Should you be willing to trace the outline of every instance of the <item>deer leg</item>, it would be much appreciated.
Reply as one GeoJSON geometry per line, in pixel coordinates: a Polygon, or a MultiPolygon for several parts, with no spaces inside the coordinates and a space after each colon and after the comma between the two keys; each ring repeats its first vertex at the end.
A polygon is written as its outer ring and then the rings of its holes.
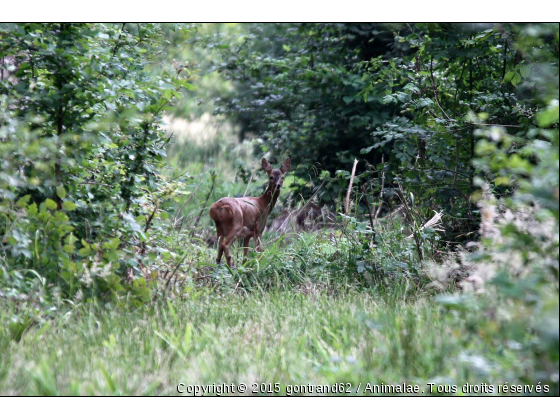
{"type": "Polygon", "coordinates": [[[232,258],[229,250],[229,246],[225,246],[224,244],[224,251],[226,258],[226,262],[228,266],[232,267],[232,258]]]}
{"type": "Polygon", "coordinates": [[[228,234],[224,240],[223,244],[223,248],[228,266],[232,267],[232,259],[231,254],[229,249],[231,244],[235,239],[242,229],[242,226],[238,227],[238,228],[234,229],[228,234]]]}
{"type": "Polygon", "coordinates": [[[221,224],[215,221],[217,234],[218,242],[218,250],[216,262],[218,264],[220,264],[222,258],[223,252],[224,233],[221,224]]]}
{"type": "Polygon", "coordinates": [[[244,263],[247,259],[248,252],[249,248],[249,242],[251,237],[250,236],[246,236],[244,239],[243,243],[244,251],[244,256],[243,261],[244,263]]]}
{"type": "Polygon", "coordinates": [[[219,240],[218,251],[216,263],[219,264],[220,264],[223,253],[223,247],[224,237],[220,235],[219,240]]]}

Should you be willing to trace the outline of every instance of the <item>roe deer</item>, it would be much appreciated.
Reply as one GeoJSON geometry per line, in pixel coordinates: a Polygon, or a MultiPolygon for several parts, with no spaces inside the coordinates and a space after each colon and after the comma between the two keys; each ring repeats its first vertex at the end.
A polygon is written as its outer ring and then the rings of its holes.
{"type": "Polygon", "coordinates": [[[268,216],[274,207],[279,196],[285,174],[291,167],[290,157],[278,169],[273,169],[269,162],[263,157],[262,162],[262,168],[269,176],[269,182],[264,194],[258,197],[222,198],[211,206],[209,214],[215,223],[219,240],[217,260],[218,265],[225,253],[227,264],[232,267],[232,259],[229,249],[232,242],[238,237],[244,237],[244,260],[247,256],[249,241],[253,237],[257,252],[262,252],[261,239],[262,232],[267,220],[268,216]]]}

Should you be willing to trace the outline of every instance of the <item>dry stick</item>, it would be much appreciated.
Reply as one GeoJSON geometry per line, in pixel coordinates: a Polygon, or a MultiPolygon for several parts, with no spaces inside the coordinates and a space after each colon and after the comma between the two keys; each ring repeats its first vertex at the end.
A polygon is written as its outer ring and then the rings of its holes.
{"type": "Polygon", "coordinates": [[[176,266],[172,273],[170,275],[166,280],[166,287],[167,289],[169,285],[171,280],[182,264],[188,254],[188,249],[183,255],[179,262],[176,266]]]}
{"type": "Polygon", "coordinates": [[[253,179],[253,173],[251,173],[251,176],[249,182],[245,191],[243,195],[244,198],[247,194],[249,188],[253,179]]]}
{"type": "MultiPolygon", "coordinates": [[[[356,166],[358,161],[355,158],[354,162],[350,180],[346,197],[345,210],[345,215],[347,216],[349,215],[350,203],[350,196],[354,178],[356,166]]],[[[344,219],[343,230],[343,234],[346,234],[346,230],[349,218],[344,219]]]]}
{"type": "Polygon", "coordinates": [[[346,199],[345,211],[345,215],[348,216],[350,207],[350,201],[351,191],[355,175],[355,172],[358,161],[359,160],[355,159],[354,162],[351,174],[351,176],[347,192],[346,199]]]}
{"type": "MultiPolygon", "coordinates": [[[[188,169],[182,173],[174,178],[170,179],[168,182],[170,183],[178,179],[184,175],[190,170],[188,169]]],[[[172,132],[171,136],[175,133],[173,132],[172,132]]]]}
{"type": "Polygon", "coordinates": [[[240,275],[239,280],[236,285],[232,293],[232,294],[236,294],[235,293],[238,288],[238,287],[242,282],[242,278],[240,275]]]}
{"type": "MultiPolygon", "coordinates": [[[[201,186],[202,182],[195,188],[195,189],[191,194],[190,196],[185,202],[178,210],[175,215],[173,224],[174,228],[176,226],[179,215],[182,211],[184,208],[190,201],[194,196],[199,187],[201,186]]],[[[183,222],[181,222],[179,229],[182,227],[183,222]]]]}
{"type": "Polygon", "coordinates": [[[299,211],[298,213],[306,210],[312,203],[312,201],[317,195],[320,190],[324,185],[326,181],[326,178],[314,192],[312,195],[302,207],[299,211]]]}
{"type": "MultiPolygon", "coordinates": [[[[155,214],[159,208],[159,201],[158,199],[151,215],[147,218],[146,219],[146,223],[145,227],[144,232],[147,233],[150,226],[155,215],[155,214]]],[[[140,249],[140,255],[146,254],[145,253],[146,247],[146,243],[142,242],[140,249]]]]}
{"type": "Polygon", "coordinates": [[[382,181],[380,195],[380,199],[379,206],[375,214],[375,219],[377,219],[380,213],[381,209],[383,205],[384,189],[385,178],[384,155],[382,155],[382,162],[383,166],[382,177],[382,181]]]}
{"type": "Polygon", "coordinates": [[[146,225],[144,231],[145,232],[147,232],[150,226],[152,221],[155,214],[159,208],[159,200],[157,201],[153,211],[150,216],[146,219],[146,225]]]}
{"type": "MultiPolygon", "coordinates": [[[[167,277],[168,270],[164,273],[163,278],[166,282],[165,286],[167,290],[168,289],[172,279],[175,274],[183,263],[188,253],[188,249],[183,255],[180,260],[171,274],[167,277]]],[[[195,261],[197,261],[200,253],[200,250],[196,255],[191,261],[187,269],[187,273],[191,268],[195,261]]]]}
{"type": "MultiPolygon", "coordinates": [[[[441,224],[440,222],[443,215],[443,212],[438,212],[434,210],[433,210],[435,214],[431,219],[419,228],[420,232],[421,231],[428,228],[432,228],[437,231],[444,231],[446,230],[440,228],[441,224]]],[[[407,237],[404,239],[409,239],[413,237],[413,235],[412,234],[407,237]]]]}

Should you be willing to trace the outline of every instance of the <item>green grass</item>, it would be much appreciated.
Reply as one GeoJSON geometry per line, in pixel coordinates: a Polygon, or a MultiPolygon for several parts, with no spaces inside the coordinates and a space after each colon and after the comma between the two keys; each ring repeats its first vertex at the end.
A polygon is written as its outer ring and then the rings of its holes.
{"type": "MultiPolygon", "coordinates": [[[[374,293],[306,294],[299,292],[273,290],[266,293],[255,292],[243,296],[228,294],[209,294],[193,300],[165,301],[137,309],[100,307],[92,304],[80,306],[43,324],[30,327],[19,341],[11,339],[7,328],[0,328],[0,395],[176,395],[179,382],[186,385],[249,384],[248,396],[253,383],[280,383],[280,394],[285,394],[291,385],[350,383],[353,394],[361,383],[361,395],[367,384],[399,384],[404,382],[419,385],[420,393],[430,394],[428,383],[455,385],[474,384],[532,384],[530,355],[513,343],[512,328],[499,328],[497,323],[486,323],[477,308],[468,311],[443,309],[430,298],[407,302],[401,299],[387,299],[374,293]]],[[[4,307],[0,312],[4,326],[10,315],[4,307]]]]}

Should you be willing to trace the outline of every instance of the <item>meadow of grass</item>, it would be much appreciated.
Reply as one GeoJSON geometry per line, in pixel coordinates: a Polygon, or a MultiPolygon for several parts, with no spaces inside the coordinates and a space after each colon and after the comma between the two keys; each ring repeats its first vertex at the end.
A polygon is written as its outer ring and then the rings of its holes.
{"type": "Polygon", "coordinates": [[[366,384],[419,384],[419,394],[438,394],[437,385],[442,393],[452,393],[451,385],[456,385],[459,395],[464,384],[523,385],[531,375],[530,354],[526,354],[516,340],[524,339],[515,328],[497,328],[498,324],[482,325],[480,309],[475,305],[466,310],[446,309],[431,298],[408,301],[393,295],[348,292],[307,294],[277,289],[265,293],[254,292],[244,296],[214,293],[188,299],[161,302],[136,309],[99,307],[91,304],[77,306],[63,315],[31,330],[18,342],[1,337],[0,395],[178,395],[177,385],[247,384],[248,390],[242,395],[255,395],[251,384],[279,384],[279,395],[295,391],[287,385],[330,385],[342,382],[351,394],[368,395],[366,384]]]}

